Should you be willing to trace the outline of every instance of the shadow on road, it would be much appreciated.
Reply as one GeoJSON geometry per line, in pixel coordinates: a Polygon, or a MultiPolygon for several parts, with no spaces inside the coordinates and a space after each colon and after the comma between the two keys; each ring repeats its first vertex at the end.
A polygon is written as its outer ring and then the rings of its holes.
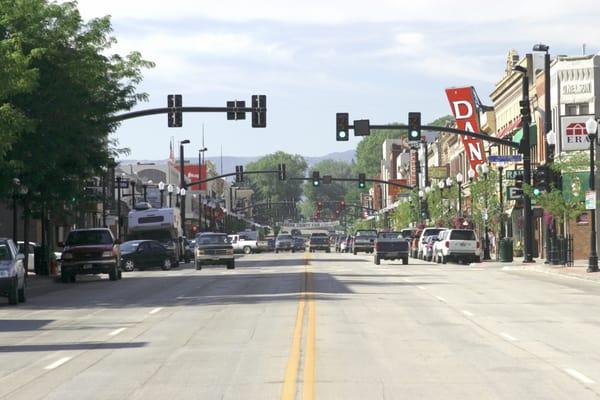
{"type": "Polygon", "coordinates": [[[34,320],[14,320],[0,319],[0,332],[8,332],[31,331],[38,330],[51,323],[55,320],[34,320]]]}
{"type": "Polygon", "coordinates": [[[87,343],[69,343],[47,344],[32,344],[8,346],[0,346],[0,353],[17,352],[59,351],[66,350],[109,350],[131,348],[139,348],[147,346],[147,342],[115,342],[117,343],[109,342],[91,342],[87,343]]]}

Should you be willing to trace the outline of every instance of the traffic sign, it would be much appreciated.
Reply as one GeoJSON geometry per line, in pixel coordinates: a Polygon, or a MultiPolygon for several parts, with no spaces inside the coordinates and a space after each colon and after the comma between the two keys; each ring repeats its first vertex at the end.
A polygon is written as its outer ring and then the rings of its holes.
{"type": "Polygon", "coordinates": [[[516,169],[514,170],[506,170],[506,179],[515,180],[523,180],[524,169],[516,169]]]}
{"type": "Polygon", "coordinates": [[[586,190],[585,199],[585,206],[586,210],[595,210],[596,208],[596,192],[591,190],[587,191],[586,190]]]}
{"type": "Polygon", "coordinates": [[[121,181],[115,181],[115,183],[121,182],[120,183],[120,187],[121,189],[125,189],[129,188],[129,181],[124,179],[119,180],[121,181]]]}
{"type": "Polygon", "coordinates": [[[507,189],[507,198],[510,200],[514,200],[521,199],[523,196],[523,189],[513,186],[508,186],[507,189]]]}
{"type": "Polygon", "coordinates": [[[490,155],[488,158],[489,161],[493,163],[515,162],[522,162],[522,156],[521,154],[517,154],[515,155],[490,155]]]}

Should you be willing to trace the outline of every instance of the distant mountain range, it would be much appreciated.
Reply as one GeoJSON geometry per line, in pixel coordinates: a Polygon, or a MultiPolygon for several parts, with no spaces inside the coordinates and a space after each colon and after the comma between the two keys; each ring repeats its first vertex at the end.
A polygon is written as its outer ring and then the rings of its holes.
{"type": "MultiPolygon", "coordinates": [[[[323,160],[331,160],[351,162],[356,157],[354,149],[342,152],[334,152],[323,156],[315,157],[304,157],[310,167],[323,160]]],[[[223,172],[229,172],[234,171],[236,165],[245,165],[251,162],[258,160],[259,156],[250,157],[238,156],[223,156],[222,159],[223,164],[222,168],[223,172]]],[[[121,163],[124,164],[147,163],[164,164],[168,161],[163,159],[164,160],[122,160],[121,163]]],[[[221,157],[207,157],[207,160],[212,162],[216,167],[217,171],[221,172],[221,157]]],[[[193,159],[192,162],[197,164],[197,159],[193,159]]]]}

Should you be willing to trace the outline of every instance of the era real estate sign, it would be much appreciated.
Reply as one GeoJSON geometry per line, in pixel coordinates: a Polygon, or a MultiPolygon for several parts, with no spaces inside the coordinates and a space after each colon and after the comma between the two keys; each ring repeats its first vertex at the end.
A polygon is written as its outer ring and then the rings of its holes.
{"type": "MultiPolygon", "coordinates": [[[[471,132],[480,132],[478,113],[475,101],[474,87],[461,87],[459,88],[452,88],[446,89],[446,94],[450,104],[454,116],[456,120],[456,124],[458,129],[471,132]]],[[[461,135],[462,141],[471,169],[476,170],[476,166],[486,162],[483,141],[477,138],[461,135]]]]}
{"type": "Polygon", "coordinates": [[[561,117],[561,151],[588,150],[590,146],[589,137],[588,139],[585,123],[592,116],[588,115],[581,115],[577,116],[567,116],[561,117]]]}

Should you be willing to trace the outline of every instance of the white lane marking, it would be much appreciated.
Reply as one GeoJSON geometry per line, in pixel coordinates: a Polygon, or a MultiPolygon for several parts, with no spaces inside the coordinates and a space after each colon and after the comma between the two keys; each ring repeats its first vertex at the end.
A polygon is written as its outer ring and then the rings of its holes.
{"type": "Polygon", "coordinates": [[[155,308],[148,313],[150,314],[155,314],[161,311],[162,309],[162,307],[159,307],[155,308]]]}
{"type": "Polygon", "coordinates": [[[587,384],[593,384],[596,382],[579,372],[573,369],[569,368],[565,368],[564,371],[571,376],[580,381],[587,384]]]}
{"type": "Polygon", "coordinates": [[[435,296],[438,300],[445,303],[446,301],[446,299],[440,296],[435,296]]]}
{"type": "Polygon", "coordinates": [[[473,313],[467,310],[462,310],[461,312],[465,315],[469,317],[473,317],[474,315],[473,313]]]}
{"type": "Polygon", "coordinates": [[[63,357],[51,364],[50,364],[43,369],[50,370],[54,369],[62,365],[72,359],[72,357],[63,357]]]}
{"type": "Polygon", "coordinates": [[[425,290],[426,289],[422,286],[417,286],[417,288],[421,290],[425,290]]]}
{"type": "Polygon", "coordinates": [[[110,336],[115,336],[119,334],[125,330],[127,328],[119,328],[109,333],[110,336]]]}
{"type": "Polygon", "coordinates": [[[501,336],[505,339],[509,341],[516,341],[518,340],[514,337],[506,333],[502,332],[501,331],[500,336],[501,336]]]}

